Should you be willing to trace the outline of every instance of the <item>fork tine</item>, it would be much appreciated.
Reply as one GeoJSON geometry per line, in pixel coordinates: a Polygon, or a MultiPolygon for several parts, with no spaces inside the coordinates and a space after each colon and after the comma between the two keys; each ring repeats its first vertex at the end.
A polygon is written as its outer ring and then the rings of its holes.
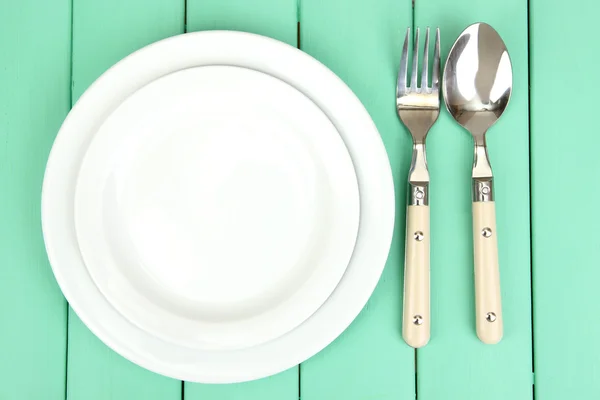
{"type": "Polygon", "coordinates": [[[407,30],[403,47],[401,57],[398,74],[397,85],[397,92],[400,93],[406,91],[407,76],[408,54],[408,50],[410,31],[410,26],[407,30]]]}
{"type": "Polygon", "coordinates": [[[415,35],[413,51],[413,57],[411,77],[411,83],[410,87],[414,90],[418,89],[417,88],[418,72],[418,60],[419,38],[419,28],[417,28],[415,32],[415,35]]]}
{"type": "Polygon", "coordinates": [[[440,60],[440,31],[438,27],[436,30],[436,35],[435,46],[433,66],[432,77],[432,89],[435,91],[439,91],[440,60]]]}
{"type": "Polygon", "coordinates": [[[426,33],[424,47],[423,58],[422,63],[421,88],[424,89],[428,87],[428,67],[429,61],[428,62],[429,43],[429,37],[430,29],[428,26],[426,29],[426,33]]]}

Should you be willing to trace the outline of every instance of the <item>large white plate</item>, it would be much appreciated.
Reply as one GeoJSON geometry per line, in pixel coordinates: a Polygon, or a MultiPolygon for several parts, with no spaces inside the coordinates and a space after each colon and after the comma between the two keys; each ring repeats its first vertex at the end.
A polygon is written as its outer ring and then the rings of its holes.
{"type": "Polygon", "coordinates": [[[221,383],[251,380],[277,373],[304,361],[325,347],[347,328],[366,303],[378,281],[386,261],[391,241],[394,221],[394,192],[391,171],[385,150],[375,125],[358,99],[338,77],[316,60],[295,48],[271,39],[239,32],[213,31],[181,35],[152,44],[125,58],[100,77],[79,100],[65,121],[56,139],[48,161],[42,195],[42,223],[47,252],[56,278],[70,305],[92,332],[111,348],[128,359],[150,370],[179,379],[202,382],[221,383]],[[195,350],[164,341],[135,326],[110,305],[97,288],[87,270],[81,256],[77,241],[73,214],[76,179],[84,153],[101,123],[127,96],[153,80],[182,69],[206,65],[228,65],[246,67],[267,73],[291,84],[310,98],[324,111],[340,133],[354,164],[360,191],[360,226],[352,258],[341,281],[326,302],[309,318],[296,328],[281,337],[261,345],[246,349],[229,351],[213,351],[195,350]]]}
{"type": "Polygon", "coordinates": [[[175,72],[153,81],[126,99],[101,125],[84,157],[76,189],[75,218],[78,240],[85,264],[103,295],[130,321],[162,339],[195,348],[216,349],[252,347],[283,335],[313,314],[334,290],[348,265],[355,244],[359,219],[358,185],[352,161],[338,132],[322,110],[294,87],[263,72],[232,66],[203,66],[175,72]]]}

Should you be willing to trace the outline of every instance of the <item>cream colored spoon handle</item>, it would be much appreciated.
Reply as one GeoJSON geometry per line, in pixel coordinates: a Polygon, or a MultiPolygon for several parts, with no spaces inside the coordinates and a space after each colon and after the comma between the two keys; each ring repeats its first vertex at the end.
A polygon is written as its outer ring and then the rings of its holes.
{"type": "Polygon", "coordinates": [[[410,205],[407,209],[407,223],[404,276],[403,339],[409,345],[415,348],[422,347],[429,341],[430,335],[430,220],[429,205],[410,205]]]}
{"type": "Polygon", "coordinates": [[[475,300],[476,308],[476,329],[479,339],[486,344],[494,344],[499,342],[503,335],[503,321],[500,290],[500,281],[497,240],[495,205],[494,201],[473,202],[473,229],[474,251],[475,300]]]}

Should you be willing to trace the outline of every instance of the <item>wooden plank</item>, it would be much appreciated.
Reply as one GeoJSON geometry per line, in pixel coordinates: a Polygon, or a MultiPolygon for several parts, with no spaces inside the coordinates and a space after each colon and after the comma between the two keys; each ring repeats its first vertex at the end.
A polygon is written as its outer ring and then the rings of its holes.
{"type": "Polygon", "coordinates": [[[274,38],[295,46],[297,45],[297,0],[187,0],[187,30],[191,32],[203,30],[234,30],[255,33],[274,38]]]}
{"type": "MultiPolygon", "coordinates": [[[[274,38],[296,46],[297,32],[296,28],[297,22],[296,17],[297,9],[296,0],[187,0],[187,31],[214,30],[236,30],[260,34],[274,38]]],[[[185,400],[206,400],[210,399],[229,400],[293,400],[298,399],[298,368],[296,367],[271,377],[256,381],[230,385],[208,385],[185,382],[185,400]]]]}
{"type": "Polygon", "coordinates": [[[188,400],[292,400],[298,400],[298,367],[295,367],[273,376],[254,381],[234,384],[219,385],[211,384],[202,384],[185,382],[185,399],[188,400]]]}
{"type": "Polygon", "coordinates": [[[475,330],[471,202],[471,173],[473,146],[471,136],[456,123],[444,108],[428,139],[428,159],[432,182],[431,191],[431,219],[432,241],[431,270],[432,316],[432,336],[429,345],[418,351],[418,395],[421,400],[445,399],[480,400],[531,399],[532,393],[529,197],[528,77],[527,20],[527,3],[519,0],[492,2],[484,0],[429,1],[417,0],[415,4],[415,27],[437,26],[441,29],[443,63],[454,40],[467,25],[479,21],[488,22],[499,31],[509,50],[513,67],[513,92],[509,107],[498,123],[489,132],[488,141],[490,157],[494,170],[504,322],[504,338],[499,345],[484,345],[477,339],[475,330]]]}
{"type": "Polygon", "coordinates": [[[595,37],[597,30],[598,3],[584,0],[576,0],[568,2],[531,0],[530,6],[531,92],[533,239],[535,382],[536,399],[553,400],[572,398],[587,399],[600,398],[600,321],[595,317],[600,299],[598,284],[600,277],[600,244],[597,228],[600,222],[598,174],[600,170],[597,149],[600,139],[597,133],[597,117],[596,102],[598,95],[594,69],[598,46],[595,37]],[[558,89],[564,87],[575,96],[559,97],[558,89]]]}
{"type": "Polygon", "coordinates": [[[40,223],[40,194],[47,156],[57,131],[70,108],[70,30],[71,8],[70,1],[41,2],[33,0],[2,2],[0,9],[0,140],[0,184],[2,188],[0,199],[0,313],[0,399],[65,399],[67,305],[54,279],[46,257],[40,223]]]}
{"type": "MultiPolygon", "coordinates": [[[[75,101],[99,75],[116,62],[130,53],[152,42],[183,32],[184,26],[184,3],[180,0],[130,0],[125,2],[117,0],[75,0],[73,12],[73,100],[75,101]]],[[[68,367],[68,396],[70,400],[85,399],[133,399],[131,398],[177,400],[181,399],[181,382],[157,375],[129,362],[106,347],[88,330],[71,309],[69,318],[68,367]]]]}
{"type": "Polygon", "coordinates": [[[107,69],[124,57],[150,43],[184,32],[184,2],[180,0],[131,0],[124,2],[117,0],[74,0],[73,16],[73,101],[76,101],[92,82],[107,69]]]}
{"type": "Polygon", "coordinates": [[[414,351],[404,343],[401,336],[402,284],[406,182],[411,155],[411,139],[398,120],[395,109],[395,83],[404,31],[412,22],[411,0],[378,0],[374,1],[346,0],[302,0],[300,10],[301,32],[301,48],[325,64],[341,77],[358,96],[372,116],[385,143],[393,170],[397,193],[397,214],[395,233],[387,265],[377,288],[368,304],[351,326],[331,346],[301,365],[301,394],[303,400],[340,399],[348,400],[381,399],[406,399],[415,397],[414,376],[414,351]]]}
{"type": "Polygon", "coordinates": [[[67,393],[69,400],[88,399],[140,399],[181,400],[181,382],[152,373],[130,362],[114,352],[106,346],[86,328],[76,314],[71,309],[69,319],[69,340],[67,393]]]}

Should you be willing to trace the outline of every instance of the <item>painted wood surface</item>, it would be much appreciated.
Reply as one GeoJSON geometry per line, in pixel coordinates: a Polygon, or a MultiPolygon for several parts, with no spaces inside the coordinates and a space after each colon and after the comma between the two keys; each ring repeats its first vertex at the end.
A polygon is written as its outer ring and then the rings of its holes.
{"type": "Polygon", "coordinates": [[[536,400],[557,400],[569,398],[600,399],[600,323],[596,317],[600,296],[598,285],[600,278],[600,235],[596,232],[600,222],[600,209],[598,205],[600,163],[597,150],[599,139],[596,125],[598,88],[595,65],[599,47],[596,38],[598,3],[585,0],[576,0],[569,2],[532,0],[530,4],[531,91],[532,186],[534,328],[536,400]]]}
{"type": "Polygon", "coordinates": [[[42,2],[36,0],[0,1],[0,184],[2,189],[0,203],[0,399],[63,399],[65,395],[65,382],[67,305],[55,281],[48,263],[42,237],[40,217],[40,198],[45,162],[55,136],[70,107],[70,37],[71,5],[69,0],[42,2]]]}
{"type": "Polygon", "coordinates": [[[557,87],[573,85],[573,76],[590,76],[594,66],[583,57],[576,63],[557,49],[577,50],[593,58],[597,45],[592,39],[595,2],[575,0],[567,5],[557,1],[414,0],[186,0],[55,0],[0,0],[0,174],[3,190],[0,202],[0,399],[109,399],[280,400],[455,399],[459,400],[532,399],[535,375],[535,400],[590,399],[599,398],[600,326],[593,317],[600,297],[595,287],[600,247],[594,229],[600,220],[594,198],[600,164],[594,154],[593,104],[595,85],[591,77],[576,86],[577,95],[562,102],[556,101],[557,87]],[[241,30],[270,36],[299,47],[328,66],[351,87],[368,109],[382,135],[392,165],[397,193],[396,231],[386,270],[371,300],[350,328],[330,346],[300,366],[259,381],[233,385],[207,385],[184,383],[149,372],[118,356],[93,336],[66,304],[54,279],[43,248],[39,212],[41,184],[49,148],[70,106],[101,73],[127,54],[160,39],[187,31],[215,29],[241,30]],[[495,174],[505,335],[500,345],[485,346],[475,336],[470,192],[471,138],[443,110],[428,139],[428,158],[431,175],[431,229],[432,335],[430,345],[416,352],[401,341],[401,302],[406,180],[410,158],[410,137],[396,117],[394,106],[395,77],[405,27],[441,27],[443,58],[458,34],[470,23],[486,20],[500,32],[510,52],[514,70],[514,90],[509,109],[489,134],[490,155],[495,174]],[[583,136],[583,146],[568,146],[575,132],[583,136]],[[586,197],[577,203],[576,195],[585,189],[586,197]],[[532,287],[534,325],[532,340],[532,287]]]}

